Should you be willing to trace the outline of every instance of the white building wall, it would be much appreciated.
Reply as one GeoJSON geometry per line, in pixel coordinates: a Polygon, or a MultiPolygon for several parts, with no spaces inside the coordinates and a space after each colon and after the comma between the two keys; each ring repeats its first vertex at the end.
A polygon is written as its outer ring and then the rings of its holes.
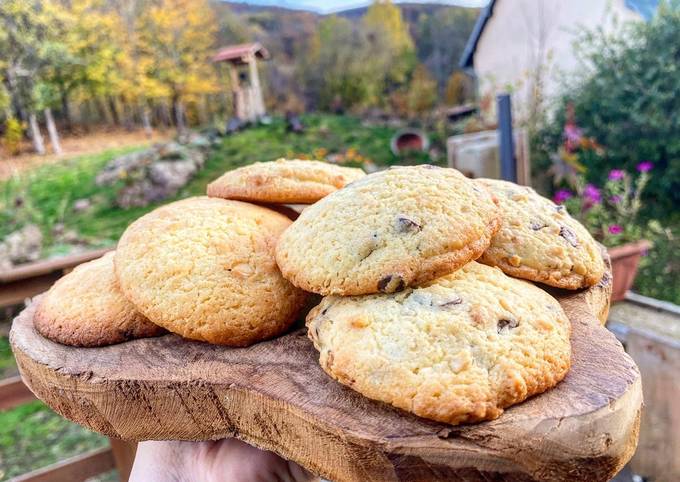
{"type": "Polygon", "coordinates": [[[526,116],[538,69],[543,68],[543,97],[549,99],[560,93],[561,88],[570,75],[574,75],[579,63],[574,47],[576,37],[586,29],[592,29],[601,26],[607,31],[612,31],[626,21],[642,19],[639,15],[626,7],[623,0],[497,0],[493,12],[483,31],[474,54],[474,70],[478,80],[479,93],[483,109],[489,117],[495,117],[495,95],[500,92],[512,92],[515,115],[526,116]]]}

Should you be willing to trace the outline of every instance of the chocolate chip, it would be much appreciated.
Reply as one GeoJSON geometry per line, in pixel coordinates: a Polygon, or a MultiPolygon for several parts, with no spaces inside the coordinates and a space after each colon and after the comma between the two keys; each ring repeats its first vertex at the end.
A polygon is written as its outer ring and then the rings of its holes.
{"type": "Polygon", "coordinates": [[[392,293],[400,291],[404,289],[405,283],[402,277],[398,275],[387,275],[381,279],[378,283],[378,291],[386,293],[392,293]]]}
{"type": "Polygon", "coordinates": [[[499,334],[505,329],[509,330],[515,328],[519,325],[519,322],[515,320],[502,319],[498,321],[497,326],[497,330],[499,334]]]}
{"type": "Polygon", "coordinates": [[[544,228],[548,226],[548,225],[542,222],[536,221],[532,221],[530,225],[532,230],[537,231],[544,228]]]}
{"type": "Polygon", "coordinates": [[[572,247],[576,247],[579,245],[578,240],[575,233],[570,229],[564,226],[563,225],[560,229],[559,235],[565,239],[572,247]]]}
{"type": "Polygon", "coordinates": [[[439,305],[441,307],[448,307],[457,305],[462,303],[462,298],[458,297],[456,297],[446,302],[439,305]]]}
{"type": "Polygon", "coordinates": [[[422,226],[412,219],[404,215],[397,215],[397,230],[401,233],[416,232],[421,230],[422,226]]]}
{"type": "Polygon", "coordinates": [[[321,314],[322,316],[326,314],[328,312],[329,308],[330,307],[326,307],[326,308],[322,310],[321,314]]]}
{"type": "Polygon", "coordinates": [[[562,205],[555,205],[554,208],[556,212],[561,212],[565,211],[565,207],[562,205]]]}

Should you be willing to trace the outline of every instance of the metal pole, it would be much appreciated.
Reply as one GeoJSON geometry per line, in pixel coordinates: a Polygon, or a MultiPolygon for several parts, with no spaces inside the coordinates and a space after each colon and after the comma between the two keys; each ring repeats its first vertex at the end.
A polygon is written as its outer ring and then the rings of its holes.
{"type": "Polygon", "coordinates": [[[501,175],[502,179],[513,182],[517,182],[517,168],[515,154],[512,123],[511,103],[510,94],[501,94],[497,96],[498,129],[500,140],[500,144],[499,148],[501,168],[501,175]]]}

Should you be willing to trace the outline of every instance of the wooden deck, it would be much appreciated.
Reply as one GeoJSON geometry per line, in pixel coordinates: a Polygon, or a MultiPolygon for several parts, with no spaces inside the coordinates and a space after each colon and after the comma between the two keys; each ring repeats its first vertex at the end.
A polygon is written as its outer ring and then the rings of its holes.
{"type": "Polygon", "coordinates": [[[642,379],[644,402],[638,448],[629,465],[633,472],[652,481],[663,481],[680,480],[680,375],[680,306],[635,294],[629,292],[625,301],[614,304],[611,308],[607,327],[615,333],[639,367],[642,379]]]}

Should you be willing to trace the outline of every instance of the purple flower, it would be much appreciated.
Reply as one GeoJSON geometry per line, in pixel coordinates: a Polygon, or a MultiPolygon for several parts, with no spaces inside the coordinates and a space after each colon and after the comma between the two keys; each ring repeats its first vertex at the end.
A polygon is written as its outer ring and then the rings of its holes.
{"type": "Polygon", "coordinates": [[[575,144],[579,142],[582,136],[582,130],[573,124],[566,124],[564,130],[564,134],[567,140],[568,141],[575,144]]]}
{"type": "Polygon", "coordinates": [[[586,199],[592,203],[596,204],[601,201],[601,194],[599,189],[591,184],[587,184],[584,189],[584,195],[586,199]]]}
{"type": "Polygon", "coordinates": [[[617,235],[622,233],[623,229],[620,225],[616,224],[615,224],[608,226],[608,232],[613,235],[617,235]]]}
{"type": "Polygon", "coordinates": [[[640,162],[637,166],[636,169],[641,173],[649,172],[653,167],[653,163],[649,161],[642,161],[644,162],[640,162]]]}
{"type": "Polygon", "coordinates": [[[614,195],[609,198],[610,203],[614,204],[618,204],[621,202],[622,198],[620,195],[614,195]]]}
{"type": "Polygon", "coordinates": [[[555,194],[553,198],[553,201],[557,204],[563,204],[566,200],[570,199],[573,195],[570,190],[563,189],[559,189],[555,194]]]}
{"type": "Polygon", "coordinates": [[[624,171],[620,169],[614,169],[609,172],[608,180],[617,181],[623,179],[625,175],[624,171]]]}

